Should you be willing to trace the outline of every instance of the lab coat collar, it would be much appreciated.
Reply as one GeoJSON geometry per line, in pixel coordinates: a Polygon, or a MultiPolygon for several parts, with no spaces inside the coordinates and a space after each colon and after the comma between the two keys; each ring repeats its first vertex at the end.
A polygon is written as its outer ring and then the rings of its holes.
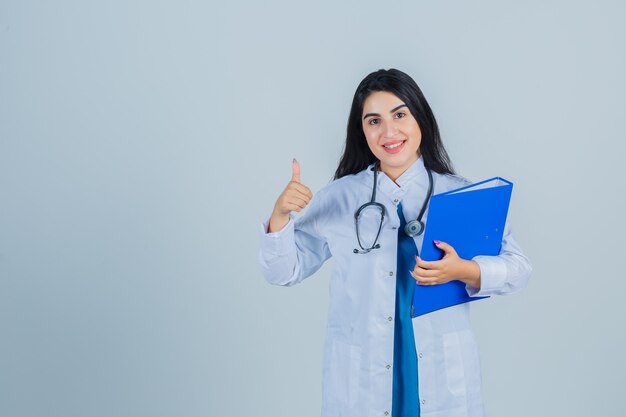
{"type": "MultiPolygon", "coordinates": [[[[395,201],[393,202],[401,201],[410,186],[416,182],[427,181],[427,175],[422,154],[418,159],[407,168],[407,170],[398,177],[395,182],[382,171],[378,171],[377,189],[395,201]]],[[[368,177],[373,177],[373,173],[372,169],[376,163],[372,163],[368,168],[368,177]]]]}

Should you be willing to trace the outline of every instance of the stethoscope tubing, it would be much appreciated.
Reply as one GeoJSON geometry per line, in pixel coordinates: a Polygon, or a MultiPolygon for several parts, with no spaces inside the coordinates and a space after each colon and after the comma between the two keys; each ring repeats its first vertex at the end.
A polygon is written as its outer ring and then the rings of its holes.
{"type": "MultiPolygon", "coordinates": [[[[374,172],[374,177],[371,198],[369,202],[362,205],[354,212],[357,241],[361,250],[354,248],[353,253],[358,254],[365,254],[375,249],[381,248],[378,240],[386,212],[385,206],[375,201],[376,199],[377,178],[378,170],[378,162],[372,169],[374,172]],[[374,243],[370,248],[364,248],[361,243],[358,223],[361,212],[366,208],[372,205],[378,207],[381,211],[381,219],[374,243]]],[[[416,220],[412,220],[405,225],[404,233],[411,237],[416,237],[422,234],[425,228],[422,219],[433,192],[433,179],[431,170],[426,168],[429,179],[429,186],[427,194],[416,220]]]]}

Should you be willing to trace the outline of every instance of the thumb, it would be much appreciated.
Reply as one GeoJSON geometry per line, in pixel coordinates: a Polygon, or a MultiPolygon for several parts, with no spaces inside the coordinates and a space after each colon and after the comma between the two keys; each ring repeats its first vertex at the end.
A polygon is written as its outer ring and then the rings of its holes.
{"type": "Polygon", "coordinates": [[[294,157],[292,165],[292,181],[300,183],[300,167],[298,162],[294,157]]]}
{"type": "Polygon", "coordinates": [[[434,240],[433,242],[438,248],[442,250],[447,254],[456,254],[455,250],[452,246],[447,243],[438,240],[434,240]]]}

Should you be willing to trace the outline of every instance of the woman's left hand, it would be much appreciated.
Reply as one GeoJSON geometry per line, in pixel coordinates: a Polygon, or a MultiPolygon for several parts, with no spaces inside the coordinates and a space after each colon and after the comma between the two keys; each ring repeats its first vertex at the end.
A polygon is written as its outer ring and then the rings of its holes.
{"type": "Polygon", "coordinates": [[[480,288],[480,266],[474,261],[460,258],[452,246],[444,242],[438,241],[433,241],[437,247],[445,252],[444,257],[438,261],[425,261],[416,256],[416,264],[411,274],[418,284],[423,285],[432,285],[443,284],[453,280],[459,280],[475,288],[480,288]]]}

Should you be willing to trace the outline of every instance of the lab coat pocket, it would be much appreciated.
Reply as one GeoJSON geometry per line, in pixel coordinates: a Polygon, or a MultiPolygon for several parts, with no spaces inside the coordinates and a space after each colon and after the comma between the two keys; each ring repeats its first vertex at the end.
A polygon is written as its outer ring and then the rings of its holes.
{"type": "Polygon", "coordinates": [[[328,367],[326,374],[325,389],[325,396],[328,401],[328,406],[330,410],[346,410],[353,409],[358,402],[359,374],[359,369],[361,357],[361,351],[360,347],[335,340],[331,345],[329,354],[328,367]]]}
{"type": "Polygon", "coordinates": [[[443,335],[443,341],[445,364],[446,378],[447,386],[451,393],[456,396],[461,396],[465,394],[465,376],[462,351],[462,348],[460,344],[461,339],[457,332],[451,332],[443,335]]]}

